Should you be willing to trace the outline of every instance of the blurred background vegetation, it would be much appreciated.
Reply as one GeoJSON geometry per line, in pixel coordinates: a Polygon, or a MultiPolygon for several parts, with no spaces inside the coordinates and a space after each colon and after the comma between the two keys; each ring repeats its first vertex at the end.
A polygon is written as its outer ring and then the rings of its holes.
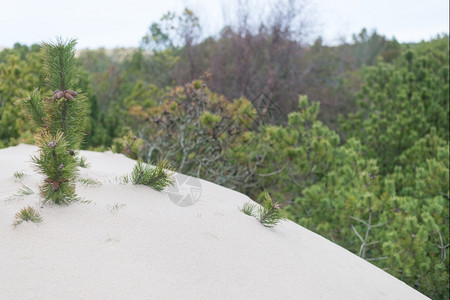
{"type": "MultiPolygon", "coordinates": [[[[252,25],[247,22],[249,12],[243,8],[237,23],[223,28],[219,36],[200,39],[201,23],[193,11],[186,9],[182,14],[166,13],[159,22],[151,24],[139,47],[132,49],[111,49],[83,50],[78,52],[79,87],[89,95],[89,123],[84,149],[99,151],[111,150],[152,163],[162,158],[169,160],[178,172],[202,178],[242,192],[261,202],[266,191],[287,210],[290,219],[353,252],[434,299],[449,299],[449,36],[445,35],[416,44],[402,44],[364,29],[349,42],[333,46],[324,45],[320,37],[312,44],[305,44],[301,13],[294,7],[281,7],[269,18],[252,25]]],[[[35,88],[49,93],[42,74],[40,45],[16,45],[0,52],[0,148],[34,142],[32,128],[16,102],[35,88]]]]}

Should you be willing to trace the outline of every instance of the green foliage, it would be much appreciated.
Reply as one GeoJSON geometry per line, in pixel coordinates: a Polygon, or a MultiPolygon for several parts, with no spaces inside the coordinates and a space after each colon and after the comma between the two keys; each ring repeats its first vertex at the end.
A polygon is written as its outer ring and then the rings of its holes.
{"type": "Polygon", "coordinates": [[[255,212],[257,209],[257,205],[250,202],[245,202],[247,203],[244,203],[242,208],[241,209],[242,212],[247,215],[251,216],[255,216],[255,212]]]}
{"type": "Polygon", "coordinates": [[[44,182],[41,186],[41,194],[44,199],[44,203],[50,202],[57,204],[65,205],[77,200],[75,192],[75,182],[78,175],[78,163],[75,155],[69,154],[69,145],[62,132],[57,133],[56,136],[45,131],[43,134],[36,137],[36,143],[40,150],[39,155],[32,158],[40,173],[46,176],[44,182]]]}
{"type": "Polygon", "coordinates": [[[28,112],[28,115],[31,117],[32,121],[32,126],[35,128],[40,128],[44,126],[44,119],[46,115],[46,113],[44,110],[42,102],[42,98],[40,93],[39,90],[35,89],[28,98],[24,99],[20,102],[22,106],[24,106],[28,112]]]}
{"type": "MultiPolygon", "coordinates": [[[[384,225],[371,231],[367,243],[371,243],[366,253],[373,259],[375,264],[429,296],[436,299],[449,298],[448,278],[449,274],[448,244],[449,226],[449,132],[448,37],[444,37],[406,49],[398,59],[391,64],[380,62],[375,66],[365,70],[365,81],[359,97],[358,111],[341,123],[348,136],[360,138],[362,144],[357,153],[374,158],[379,162],[380,168],[375,179],[368,188],[372,207],[365,213],[384,225]]],[[[343,230],[331,230],[332,223],[344,224],[345,220],[318,221],[319,213],[301,217],[300,224],[304,221],[313,224],[322,224],[317,227],[321,233],[338,239],[340,244],[347,248],[356,247],[350,244],[343,230]]],[[[314,192],[314,199],[333,199],[333,205],[324,203],[322,210],[346,206],[349,202],[342,193],[348,184],[334,180],[323,184],[321,188],[334,189],[340,194],[319,193],[319,187],[314,192]]],[[[353,191],[350,199],[355,199],[364,192],[353,191]]],[[[349,209],[345,209],[333,215],[337,218],[349,209]]],[[[303,197],[298,203],[309,205],[303,197]]],[[[343,173],[337,178],[345,178],[343,173]]],[[[355,208],[353,203],[349,208],[355,208]]]]}
{"type": "Polygon", "coordinates": [[[39,52],[34,50],[32,51],[20,47],[9,51],[2,51],[3,59],[0,59],[0,148],[11,145],[15,145],[20,142],[30,142],[32,138],[31,126],[26,121],[25,117],[16,103],[16,101],[26,95],[26,91],[30,91],[35,87],[43,87],[43,79],[40,70],[39,52]]]}
{"type": "Polygon", "coordinates": [[[101,185],[101,182],[95,179],[91,178],[78,178],[78,182],[86,186],[97,186],[101,185]]]}
{"type": "Polygon", "coordinates": [[[284,219],[282,210],[280,208],[278,203],[274,203],[272,199],[268,193],[265,193],[263,203],[261,207],[259,207],[258,212],[258,216],[257,218],[261,224],[262,224],[266,227],[271,228],[277,225],[280,221],[284,219]]]}
{"type": "Polygon", "coordinates": [[[120,130],[120,125],[114,122],[114,118],[110,117],[108,111],[101,111],[99,105],[98,96],[93,93],[94,89],[91,83],[91,75],[85,70],[77,66],[76,71],[77,75],[76,78],[79,79],[77,85],[80,90],[84,91],[86,97],[87,115],[84,139],[81,147],[90,149],[95,148],[105,149],[110,146],[112,140],[115,135],[114,130],[120,130]]]}
{"type": "Polygon", "coordinates": [[[60,38],[58,38],[55,44],[49,43],[44,43],[43,45],[46,54],[43,58],[43,65],[45,69],[46,79],[47,85],[53,90],[59,90],[64,91],[69,89],[76,84],[75,73],[75,52],[76,40],[65,41],[60,38]]]}
{"type": "MultiPolygon", "coordinates": [[[[400,154],[413,145],[416,140],[430,132],[434,126],[437,135],[444,139],[449,140],[449,104],[448,65],[449,55],[448,48],[436,47],[429,47],[427,52],[418,51],[422,48],[408,50],[392,64],[380,62],[375,66],[365,70],[365,81],[359,97],[357,112],[349,116],[348,120],[342,122],[342,127],[347,136],[358,138],[366,148],[365,152],[371,157],[380,159],[383,172],[392,171],[400,154]]],[[[448,37],[441,40],[448,45],[448,37]]]]}
{"type": "MultiPolygon", "coordinates": [[[[35,123],[27,122],[27,118],[21,106],[17,104],[17,100],[25,98],[27,94],[34,89],[44,95],[50,92],[50,87],[45,82],[45,74],[41,57],[41,45],[35,45],[28,47],[24,45],[16,44],[13,49],[6,49],[0,52],[0,148],[15,145],[19,143],[34,143],[35,123]]],[[[105,149],[110,146],[114,137],[121,132],[121,124],[119,116],[107,110],[98,111],[98,96],[112,102],[111,97],[116,97],[117,83],[113,84],[108,82],[108,91],[112,90],[115,92],[101,93],[101,89],[106,83],[91,81],[91,75],[78,66],[76,58],[68,58],[75,61],[73,74],[77,74],[73,79],[82,90],[91,93],[87,102],[90,112],[87,130],[88,135],[85,146],[90,147],[101,147],[105,149]]],[[[35,100],[41,101],[40,95],[35,100]]],[[[30,96],[36,95],[34,91],[30,96]]]]}
{"type": "Polygon", "coordinates": [[[342,123],[348,134],[346,143],[335,150],[335,155],[325,176],[316,183],[305,188],[287,208],[288,212],[298,223],[314,230],[352,251],[433,298],[448,298],[449,293],[448,278],[448,236],[449,220],[448,103],[448,66],[448,48],[441,46],[444,39],[428,44],[422,44],[413,49],[407,49],[392,65],[380,62],[374,67],[366,70],[366,80],[359,97],[358,111],[342,123]]]}
{"type": "Polygon", "coordinates": [[[235,163],[244,164],[254,173],[247,172],[245,181],[241,181],[240,190],[254,196],[258,193],[257,187],[271,187],[272,193],[286,202],[291,202],[297,193],[301,193],[303,188],[317,181],[326,174],[335,155],[335,149],[339,143],[339,138],[337,134],[331,131],[319,121],[316,120],[319,108],[318,103],[309,103],[307,97],[301,96],[299,100],[299,110],[289,114],[288,123],[284,126],[263,125],[254,131],[243,134],[229,155],[235,163]]]}
{"type": "Polygon", "coordinates": [[[161,93],[155,85],[151,84],[147,84],[140,80],[139,79],[134,86],[129,96],[125,97],[124,102],[125,107],[130,108],[128,107],[139,105],[145,108],[156,106],[158,102],[161,93]]]}
{"type": "Polygon", "coordinates": [[[24,177],[24,173],[23,172],[15,171],[17,172],[13,172],[15,173],[13,174],[15,178],[20,180],[24,177]]]}
{"type": "MultiPolygon", "coordinates": [[[[252,126],[255,113],[254,109],[249,101],[245,99],[231,102],[222,97],[210,92],[206,87],[207,73],[199,85],[194,82],[188,85],[186,90],[181,87],[177,87],[165,95],[165,99],[161,105],[144,110],[141,106],[129,108],[131,116],[137,120],[139,136],[142,142],[141,156],[146,161],[154,161],[160,159],[170,160],[178,172],[198,177],[207,178],[220,184],[233,187],[243,183],[248,175],[246,165],[236,165],[231,152],[238,138],[252,126]]],[[[127,141],[128,145],[133,141],[127,141]]],[[[129,145],[127,149],[133,149],[129,145]]]]}
{"type": "Polygon", "coordinates": [[[14,196],[23,197],[21,196],[26,196],[34,194],[34,191],[27,186],[23,184],[22,185],[22,186],[14,196]]]}
{"type": "Polygon", "coordinates": [[[280,207],[278,203],[274,203],[272,199],[268,193],[264,193],[264,200],[262,206],[258,206],[250,202],[245,203],[241,209],[242,212],[250,216],[254,217],[263,225],[268,228],[271,228],[275,226],[284,219],[284,214],[280,207]]]}
{"type": "MultiPolygon", "coordinates": [[[[182,15],[168,14],[158,23],[152,24],[140,49],[92,50],[82,52],[78,61],[82,66],[72,67],[72,83],[78,80],[77,87],[89,94],[89,99],[79,95],[75,99],[81,107],[65,107],[73,112],[87,108],[89,119],[71,123],[76,136],[86,134],[86,147],[102,151],[108,149],[150,162],[165,159],[171,162],[179,172],[198,177],[238,190],[263,203],[262,190],[269,190],[280,203],[287,217],[335,242],[399,278],[432,298],[448,298],[449,205],[448,78],[448,35],[414,45],[405,45],[363,29],[351,42],[331,47],[319,40],[305,48],[284,18],[274,17],[275,22],[264,22],[257,32],[248,27],[226,27],[218,37],[199,41],[199,19],[188,9],[182,15]],[[340,131],[336,132],[338,114],[342,115],[340,131]],[[205,69],[212,73],[196,79],[205,69]],[[83,131],[79,125],[88,123],[83,131]],[[308,96],[296,97],[300,92],[308,96]]],[[[33,141],[33,133],[45,132],[37,139],[45,146],[65,131],[61,121],[65,98],[55,100],[52,93],[62,87],[45,87],[38,45],[30,47],[18,44],[0,53],[0,147],[33,141]],[[14,102],[36,88],[24,103],[35,125],[25,122],[23,111],[14,102]]],[[[56,183],[71,193],[71,185],[59,176],[56,163],[47,165],[53,177],[43,184],[50,194],[56,183]]],[[[261,207],[245,203],[242,210],[259,218],[261,207]]],[[[59,62],[78,62],[69,55],[64,55],[59,62]]],[[[64,164],[76,166],[81,161],[68,159],[64,164]]],[[[66,144],[80,145],[80,139],[70,141],[64,138],[66,144]]],[[[62,78],[47,76],[55,85],[62,78]]],[[[47,70],[59,64],[46,61],[47,70]]],[[[57,160],[63,160],[64,151],[59,149],[57,160]]],[[[131,182],[131,176],[125,176],[121,182],[131,182]]],[[[135,178],[147,167],[142,164],[135,178]]]]}
{"type": "Polygon", "coordinates": [[[80,148],[84,136],[87,117],[87,101],[85,96],[72,90],[76,82],[75,77],[75,70],[74,48],[77,43],[73,40],[65,42],[59,39],[55,44],[49,43],[44,44],[44,62],[47,84],[55,91],[51,97],[41,98],[39,91],[35,90],[27,99],[21,101],[22,106],[28,114],[38,132],[36,136],[36,143],[40,150],[39,155],[32,158],[40,173],[45,176],[44,182],[39,189],[45,202],[51,202],[57,204],[68,204],[78,199],[75,193],[75,182],[78,175],[77,167],[83,163],[83,159],[78,159],[76,150],[80,148]]]}
{"type": "Polygon", "coordinates": [[[142,156],[143,140],[136,137],[131,130],[127,129],[125,134],[121,137],[115,138],[111,148],[113,152],[117,153],[121,153],[133,159],[137,159],[137,158],[142,156]]]}
{"type": "Polygon", "coordinates": [[[89,163],[87,163],[87,158],[85,157],[79,157],[78,161],[78,165],[83,168],[87,168],[89,167],[89,163]]]}
{"type": "MultiPolygon", "coordinates": [[[[305,188],[296,198],[294,203],[286,207],[288,214],[298,223],[317,232],[338,244],[352,251],[433,298],[445,298],[448,293],[448,230],[449,226],[448,201],[448,146],[439,149],[446,152],[438,155],[419,158],[417,164],[422,166],[406,172],[398,167],[394,173],[386,177],[381,176],[375,160],[365,158],[362,154],[362,146],[356,139],[349,139],[346,144],[338,148],[334,161],[326,175],[318,182],[305,188]]],[[[429,136],[427,141],[419,140],[416,145],[431,144],[429,136]]]]}
{"type": "Polygon", "coordinates": [[[39,223],[42,222],[42,218],[38,212],[33,208],[29,206],[27,207],[22,209],[15,215],[15,219],[16,219],[13,224],[14,227],[20,224],[25,221],[30,221],[35,223],[39,223]]]}
{"type": "Polygon", "coordinates": [[[213,128],[217,125],[216,124],[220,123],[221,119],[222,119],[220,115],[216,115],[209,112],[210,111],[204,111],[200,117],[201,123],[205,126],[212,128],[213,128]]]}
{"type": "Polygon", "coordinates": [[[166,187],[173,184],[173,173],[172,169],[170,165],[167,161],[159,160],[156,166],[151,166],[141,162],[138,162],[135,166],[130,176],[130,181],[134,184],[139,184],[148,186],[158,191],[162,191],[166,187]]]}

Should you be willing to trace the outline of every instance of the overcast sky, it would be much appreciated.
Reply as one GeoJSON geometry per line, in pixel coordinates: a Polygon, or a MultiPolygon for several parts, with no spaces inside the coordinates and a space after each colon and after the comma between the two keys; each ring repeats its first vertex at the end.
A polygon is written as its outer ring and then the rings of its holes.
{"type": "MultiPolygon", "coordinates": [[[[224,24],[226,18],[231,18],[236,9],[237,0],[157,0],[79,0],[75,1],[63,0],[0,0],[0,47],[11,47],[16,41],[27,45],[49,40],[57,36],[78,38],[78,48],[119,47],[137,47],[152,22],[157,22],[166,11],[181,11],[186,6],[193,9],[200,18],[205,32],[211,34],[218,32],[224,24]]],[[[400,42],[417,42],[435,37],[439,33],[448,33],[449,19],[449,0],[309,0],[309,16],[312,21],[315,36],[321,35],[327,43],[336,43],[343,37],[348,39],[352,33],[357,33],[364,27],[390,37],[395,36],[400,42]]],[[[253,5],[263,6],[268,0],[253,0],[253,5]]]]}

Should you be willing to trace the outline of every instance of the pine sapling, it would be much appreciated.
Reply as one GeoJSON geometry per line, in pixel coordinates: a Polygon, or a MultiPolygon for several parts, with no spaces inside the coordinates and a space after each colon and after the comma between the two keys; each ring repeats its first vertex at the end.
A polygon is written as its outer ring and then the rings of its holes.
{"type": "Polygon", "coordinates": [[[248,215],[256,218],[260,223],[266,227],[271,228],[277,225],[280,221],[284,220],[284,213],[277,202],[274,202],[268,193],[265,193],[264,198],[265,196],[262,206],[257,207],[256,205],[249,202],[245,203],[241,209],[242,212],[248,215]]]}
{"type": "Polygon", "coordinates": [[[141,162],[137,163],[132,171],[130,181],[134,184],[139,184],[148,186],[156,190],[161,191],[166,187],[173,184],[173,172],[172,168],[168,162],[164,160],[160,160],[156,166],[151,166],[141,162]]]}
{"type": "Polygon", "coordinates": [[[46,177],[40,187],[40,191],[45,203],[49,201],[56,204],[67,204],[78,199],[75,192],[75,183],[78,176],[78,167],[80,163],[77,152],[83,140],[87,119],[87,104],[86,97],[78,91],[73,90],[76,84],[75,69],[75,50],[76,40],[71,40],[66,42],[59,39],[54,43],[43,43],[43,62],[47,84],[54,91],[51,96],[42,98],[40,92],[36,89],[27,99],[20,101],[37,130],[36,143],[40,150],[38,155],[32,158],[39,171],[46,177]]]}
{"type": "Polygon", "coordinates": [[[279,204],[276,202],[274,202],[268,193],[265,193],[265,201],[264,199],[263,204],[260,208],[259,206],[258,212],[259,216],[258,219],[262,225],[263,224],[266,227],[270,228],[276,226],[280,221],[284,219],[283,215],[283,211],[280,208],[279,204]]]}

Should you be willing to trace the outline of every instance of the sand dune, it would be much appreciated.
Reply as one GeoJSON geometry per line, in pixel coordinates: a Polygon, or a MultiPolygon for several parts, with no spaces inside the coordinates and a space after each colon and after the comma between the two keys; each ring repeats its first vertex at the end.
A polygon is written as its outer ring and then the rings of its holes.
{"type": "Polygon", "coordinates": [[[184,195],[194,192],[192,202],[182,206],[165,192],[157,192],[147,187],[120,184],[117,177],[130,172],[135,162],[119,154],[81,151],[81,155],[87,158],[90,168],[80,170],[82,177],[95,179],[103,183],[98,186],[77,185],[77,193],[87,201],[64,207],[46,205],[41,207],[37,191],[42,177],[34,171],[29,157],[38,149],[28,144],[0,150],[0,299],[427,299],[423,295],[375,266],[316,234],[290,221],[283,222],[273,229],[267,229],[253,218],[242,213],[238,208],[250,200],[247,196],[203,180],[189,186],[181,176],[179,194],[184,195]],[[14,216],[21,208],[29,205],[37,209],[45,220],[38,224],[25,222],[13,228],[14,216]],[[21,197],[13,196],[23,184],[31,188],[36,194],[21,197]],[[24,172],[22,180],[13,176],[14,172],[24,172]]]}

